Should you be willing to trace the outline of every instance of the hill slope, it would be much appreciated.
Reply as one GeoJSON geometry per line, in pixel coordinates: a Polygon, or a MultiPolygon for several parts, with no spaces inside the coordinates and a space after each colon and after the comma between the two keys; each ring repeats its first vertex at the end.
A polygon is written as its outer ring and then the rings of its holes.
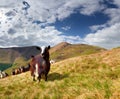
{"type": "Polygon", "coordinates": [[[0,48],[0,70],[3,70],[1,71],[6,70],[9,74],[13,68],[17,68],[19,66],[26,66],[27,64],[27,60],[30,59],[31,55],[36,55],[40,53],[39,50],[36,49],[36,46],[31,46],[27,47],[20,47],[6,48],[0,48]]]}
{"type": "Polygon", "coordinates": [[[24,59],[28,59],[32,56],[30,55],[36,55],[40,52],[36,49],[36,46],[30,46],[28,47],[20,47],[6,48],[0,48],[0,63],[13,63],[16,58],[21,57],[26,58],[24,59]]]}
{"type": "Polygon", "coordinates": [[[63,61],[58,62],[52,65],[51,68],[48,78],[48,81],[46,82],[42,79],[40,83],[34,82],[33,82],[29,72],[14,76],[10,76],[10,77],[4,79],[0,79],[0,96],[2,99],[4,98],[8,98],[17,99],[15,98],[24,99],[119,99],[120,97],[120,49],[115,49],[113,50],[107,51],[90,55],[76,57],[74,58],[70,58],[63,61]]]}
{"type": "Polygon", "coordinates": [[[53,59],[57,61],[63,60],[69,58],[83,55],[87,55],[103,51],[105,51],[105,49],[103,48],[98,47],[84,44],[70,44],[66,42],[63,42],[57,45],[52,48],[51,48],[50,52],[51,56],[51,59],[53,59]]]}
{"type": "MultiPolygon", "coordinates": [[[[16,68],[20,66],[26,66],[27,62],[26,60],[28,60],[32,54],[33,55],[39,54],[39,50],[36,49],[36,46],[31,46],[29,47],[21,47],[5,48],[0,48],[0,63],[5,63],[1,65],[0,66],[0,70],[4,70],[7,68],[7,70],[5,71],[9,72],[13,69],[12,68],[16,68]],[[8,65],[5,64],[7,63],[8,65]],[[4,66],[5,68],[3,68],[4,66]],[[10,67],[10,68],[8,68],[8,67],[10,67]],[[14,65],[11,65],[12,64],[14,65]]],[[[82,44],[70,44],[66,42],[63,42],[55,46],[50,49],[50,53],[51,59],[54,59],[56,61],[64,60],[65,59],[78,56],[82,55],[86,55],[95,53],[103,51],[105,51],[105,49],[93,46],[82,44]]]]}

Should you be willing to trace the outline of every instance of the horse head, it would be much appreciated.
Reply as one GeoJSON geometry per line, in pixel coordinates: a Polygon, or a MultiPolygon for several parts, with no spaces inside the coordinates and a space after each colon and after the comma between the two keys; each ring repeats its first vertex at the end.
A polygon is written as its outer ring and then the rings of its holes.
{"type": "Polygon", "coordinates": [[[49,53],[50,47],[49,45],[48,47],[42,48],[42,52],[41,53],[44,59],[48,62],[49,60],[49,55],[50,57],[49,53]]]}

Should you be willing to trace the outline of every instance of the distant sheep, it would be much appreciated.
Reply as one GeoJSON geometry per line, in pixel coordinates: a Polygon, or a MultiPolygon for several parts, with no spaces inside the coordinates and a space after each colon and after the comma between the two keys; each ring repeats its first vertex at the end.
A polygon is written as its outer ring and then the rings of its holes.
{"type": "Polygon", "coordinates": [[[54,64],[55,62],[55,60],[50,60],[50,64],[54,64]]]}
{"type": "Polygon", "coordinates": [[[24,72],[29,71],[30,67],[30,65],[26,66],[21,66],[18,68],[12,70],[11,75],[16,75],[24,72]]]}
{"type": "Polygon", "coordinates": [[[6,72],[2,71],[0,71],[0,79],[3,78],[7,77],[8,75],[6,72]]]}

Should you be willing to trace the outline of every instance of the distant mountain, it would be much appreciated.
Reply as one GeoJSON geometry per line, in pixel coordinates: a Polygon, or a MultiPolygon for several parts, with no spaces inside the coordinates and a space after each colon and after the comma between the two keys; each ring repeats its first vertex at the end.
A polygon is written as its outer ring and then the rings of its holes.
{"type": "MultiPolygon", "coordinates": [[[[40,53],[40,51],[35,48],[38,46],[30,46],[28,47],[20,47],[4,48],[0,48],[0,64],[1,62],[0,68],[1,66],[0,70],[5,70],[7,68],[9,69],[6,71],[11,71],[12,68],[16,68],[20,66],[25,66],[30,61],[26,61],[30,59],[31,55],[36,55],[40,53]],[[8,68],[9,67],[11,68],[8,68]]],[[[60,61],[65,59],[74,57],[83,55],[87,55],[103,51],[107,50],[106,49],[94,46],[83,44],[71,44],[66,42],[62,42],[53,47],[51,47],[50,52],[50,59],[52,59],[56,61],[60,61]]]]}
{"type": "MultiPolygon", "coordinates": [[[[71,44],[66,42],[62,42],[55,46],[50,49],[50,53],[51,59],[54,59],[58,61],[68,58],[74,57],[76,56],[85,55],[92,54],[98,52],[105,51],[106,49],[94,46],[83,44],[71,44]]],[[[37,46],[30,46],[26,47],[20,47],[4,48],[0,48],[0,63],[13,63],[17,58],[22,57],[27,60],[32,56],[30,55],[36,55],[40,53],[39,50],[36,49],[37,46]]]]}
{"type": "Polygon", "coordinates": [[[22,57],[27,60],[32,56],[30,55],[36,55],[40,53],[39,50],[36,49],[36,46],[31,46],[27,47],[19,47],[5,48],[0,48],[0,63],[13,63],[15,60],[16,59],[20,57],[22,57]]]}
{"type": "Polygon", "coordinates": [[[71,45],[71,44],[66,42],[62,42],[58,44],[57,45],[50,49],[50,53],[56,52],[64,48],[69,45],[71,45]]]}
{"type": "Polygon", "coordinates": [[[72,44],[65,42],[61,42],[63,43],[60,43],[52,48],[51,48],[50,52],[51,56],[51,59],[53,59],[57,61],[63,60],[69,58],[83,55],[87,55],[103,51],[107,50],[106,49],[95,46],[88,45],[84,44],[72,44]]]}

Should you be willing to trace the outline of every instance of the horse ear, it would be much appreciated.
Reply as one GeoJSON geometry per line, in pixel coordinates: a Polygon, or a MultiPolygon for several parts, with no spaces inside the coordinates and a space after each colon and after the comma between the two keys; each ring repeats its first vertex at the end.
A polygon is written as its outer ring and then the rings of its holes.
{"type": "Polygon", "coordinates": [[[48,49],[50,49],[51,48],[49,44],[48,49]]]}
{"type": "Polygon", "coordinates": [[[41,50],[41,48],[37,46],[36,49],[41,50]]]}
{"type": "Polygon", "coordinates": [[[31,57],[32,58],[34,58],[33,54],[31,57]]]}

